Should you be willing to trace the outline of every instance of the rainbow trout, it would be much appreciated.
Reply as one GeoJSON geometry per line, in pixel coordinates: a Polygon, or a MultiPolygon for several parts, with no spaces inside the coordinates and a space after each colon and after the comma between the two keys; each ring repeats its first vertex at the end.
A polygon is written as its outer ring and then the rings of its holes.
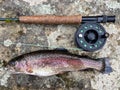
{"type": "Polygon", "coordinates": [[[95,69],[102,72],[107,73],[113,72],[110,66],[109,61],[107,58],[95,59],[88,58],[79,56],[79,55],[72,54],[64,50],[39,50],[41,51],[37,51],[25,54],[17,57],[13,59],[9,62],[8,63],[7,68],[8,68],[15,74],[19,74],[19,73],[32,75],[41,76],[49,76],[62,73],[65,72],[71,71],[75,71],[89,69],[95,69]]]}

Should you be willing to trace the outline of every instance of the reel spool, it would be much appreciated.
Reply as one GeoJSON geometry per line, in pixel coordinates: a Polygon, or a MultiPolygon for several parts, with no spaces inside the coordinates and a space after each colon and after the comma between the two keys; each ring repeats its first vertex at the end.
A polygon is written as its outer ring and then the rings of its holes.
{"type": "Polygon", "coordinates": [[[75,37],[75,42],[79,48],[83,49],[81,50],[92,52],[100,49],[105,45],[106,41],[106,39],[107,39],[109,35],[105,30],[103,26],[98,23],[94,23],[88,22],[86,23],[81,25],[77,31],[76,30],[75,37]]]}

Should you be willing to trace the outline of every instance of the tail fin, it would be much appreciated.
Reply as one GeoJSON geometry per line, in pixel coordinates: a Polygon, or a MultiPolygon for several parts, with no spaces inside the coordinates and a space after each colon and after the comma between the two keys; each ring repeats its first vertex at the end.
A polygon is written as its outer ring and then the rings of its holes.
{"type": "Polygon", "coordinates": [[[109,61],[110,60],[107,56],[106,58],[102,59],[104,64],[104,67],[102,71],[103,74],[108,74],[112,72],[113,71],[109,61]]]}

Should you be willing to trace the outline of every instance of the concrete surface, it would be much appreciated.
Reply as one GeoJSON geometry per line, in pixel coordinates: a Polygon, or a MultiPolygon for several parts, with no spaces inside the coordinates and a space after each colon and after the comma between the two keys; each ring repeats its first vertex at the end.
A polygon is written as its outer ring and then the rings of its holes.
{"type": "Polygon", "coordinates": [[[26,24],[11,22],[13,23],[0,22],[0,67],[1,65],[0,72],[0,90],[55,90],[120,90],[120,0],[0,0],[0,17],[17,17],[21,15],[42,15],[47,14],[64,15],[68,15],[81,14],[85,16],[86,15],[100,15],[104,14],[111,15],[116,15],[117,19],[115,20],[117,20],[115,24],[111,23],[103,25],[108,33],[110,34],[110,36],[107,41],[107,42],[104,47],[104,48],[98,51],[89,53],[87,52],[75,50],[69,50],[73,53],[74,53],[82,55],[87,55],[91,57],[97,58],[102,57],[109,57],[111,58],[110,62],[113,69],[113,72],[108,75],[102,74],[96,71],[87,71],[71,72],[60,75],[42,78],[34,76],[22,75],[11,75],[9,74],[11,73],[7,72],[7,69],[2,67],[3,61],[9,62],[7,61],[9,61],[13,58],[19,55],[29,52],[44,49],[52,49],[47,47],[53,47],[51,48],[58,47],[75,48],[74,41],[74,34],[77,29],[79,25],[42,25],[26,24]],[[42,46],[47,46],[45,47],[40,47],[42,46]]]}

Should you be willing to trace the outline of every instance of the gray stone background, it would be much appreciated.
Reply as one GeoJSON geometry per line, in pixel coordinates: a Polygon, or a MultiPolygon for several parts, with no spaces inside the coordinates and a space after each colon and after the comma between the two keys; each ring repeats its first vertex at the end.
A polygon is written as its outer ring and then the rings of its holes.
{"type": "Polygon", "coordinates": [[[19,55],[29,52],[44,49],[52,49],[49,47],[59,47],[73,48],[77,46],[74,45],[74,34],[77,29],[79,25],[42,25],[26,24],[11,22],[13,23],[0,22],[0,60],[1,62],[0,67],[1,65],[0,72],[0,90],[55,90],[120,90],[120,0],[0,0],[0,17],[17,17],[21,15],[42,15],[46,14],[65,15],[70,15],[81,14],[85,16],[88,15],[100,15],[104,14],[109,15],[116,15],[117,19],[116,23],[111,23],[105,24],[103,25],[108,33],[110,34],[110,36],[107,41],[106,45],[101,50],[91,53],[75,50],[70,50],[70,52],[75,53],[81,55],[87,55],[94,58],[106,57],[110,57],[111,58],[110,62],[113,69],[113,72],[109,74],[105,75],[100,73],[96,71],[85,71],[71,72],[60,75],[52,76],[43,78],[34,76],[22,75],[10,75],[10,74],[7,70],[2,67],[2,61],[6,61],[7,62],[11,60],[13,58],[19,55]],[[47,46],[50,48],[42,47],[40,46],[47,46]]]}

